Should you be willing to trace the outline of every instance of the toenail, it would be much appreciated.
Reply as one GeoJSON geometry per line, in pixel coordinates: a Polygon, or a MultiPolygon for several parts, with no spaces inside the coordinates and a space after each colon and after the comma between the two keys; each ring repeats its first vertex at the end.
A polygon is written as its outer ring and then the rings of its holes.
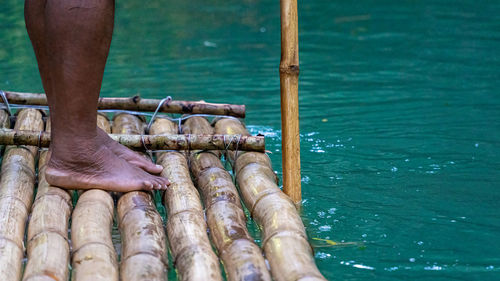
{"type": "Polygon", "coordinates": [[[163,166],[161,165],[156,165],[157,168],[159,168],[163,169],[163,166]]]}

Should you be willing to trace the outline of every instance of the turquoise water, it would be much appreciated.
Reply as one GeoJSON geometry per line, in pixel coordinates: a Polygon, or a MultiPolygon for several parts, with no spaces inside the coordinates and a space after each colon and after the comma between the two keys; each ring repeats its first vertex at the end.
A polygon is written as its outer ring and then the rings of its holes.
{"type": "MultiPolygon", "coordinates": [[[[334,1],[310,0],[299,2],[300,30],[300,105],[302,141],[303,217],[311,238],[350,242],[355,245],[333,246],[318,240],[312,240],[319,269],[330,280],[500,280],[500,195],[499,188],[500,146],[500,1],[447,1],[443,0],[401,1],[334,1]]],[[[246,104],[251,131],[266,133],[276,171],[281,171],[279,92],[278,68],[280,53],[279,42],[279,1],[147,1],[119,0],[117,4],[116,27],[102,91],[103,96],[126,96],[140,92],[145,97],[172,96],[176,99],[197,100],[246,104]]],[[[4,0],[0,6],[0,89],[37,92],[42,90],[33,53],[24,28],[22,1],[4,0]]]]}

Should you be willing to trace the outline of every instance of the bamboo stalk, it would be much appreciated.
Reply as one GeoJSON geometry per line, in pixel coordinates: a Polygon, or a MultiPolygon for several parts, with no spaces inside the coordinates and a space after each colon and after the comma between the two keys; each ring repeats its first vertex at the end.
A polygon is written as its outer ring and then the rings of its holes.
{"type": "MultiPolygon", "coordinates": [[[[3,280],[19,280],[21,276],[22,259],[24,254],[24,244],[23,244],[26,221],[28,217],[28,213],[31,208],[33,197],[35,181],[35,160],[38,153],[38,148],[34,147],[28,147],[8,146],[3,156],[2,163],[2,175],[0,183],[0,275],[3,280]]],[[[19,112],[17,121],[15,125],[15,130],[43,130],[43,123],[41,111],[30,109],[26,109],[19,112]]]]}
{"type": "MultiPolygon", "coordinates": [[[[221,135],[179,135],[171,134],[141,135],[111,134],[109,136],[116,141],[130,148],[140,150],[148,149],[157,150],[230,150],[253,151],[265,151],[265,140],[263,136],[249,136],[221,135]]],[[[45,132],[24,131],[5,129],[0,129],[0,144],[9,145],[27,145],[45,147],[49,147],[50,143],[50,134],[45,132]]]]}
{"type": "MultiPolygon", "coordinates": [[[[257,280],[271,280],[264,258],[260,249],[253,241],[246,227],[246,219],[237,190],[232,181],[232,177],[224,168],[219,158],[219,152],[195,152],[190,155],[190,168],[197,184],[197,188],[203,195],[207,221],[210,231],[210,235],[223,262],[226,274],[227,280],[232,281],[257,280]]],[[[194,134],[212,134],[214,129],[204,117],[192,117],[186,121],[183,127],[183,132],[194,134]]]]}
{"type": "MultiPolygon", "coordinates": [[[[8,114],[7,111],[3,110],[0,110],[0,128],[5,129],[9,129],[10,127],[10,119],[8,114]]],[[[4,147],[3,145],[0,145],[0,152],[2,152],[4,147]]]]}
{"type": "Polygon", "coordinates": [[[99,113],[97,115],[97,126],[104,131],[109,134],[111,133],[111,128],[109,120],[106,115],[99,113]]]}
{"type": "MultiPolygon", "coordinates": [[[[168,215],[168,219],[166,227],[171,250],[178,273],[179,280],[201,281],[210,280],[222,280],[218,259],[213,251],[208,238],[207,231],[207,226],[204,220],[203,208],[200,201],[199,195],[191,180],[187,163],[185,156],[179,152],[165,152],[157,154],[157,163],[165,167],[161,175],[167,178],[171,183],[164,196],[164,203],[166,207],[168,215]]],[[[155,134],[166,133],[172,134],[177,133],[177,125],[170,121],[165,119],[158,119],[153,124],[150,131],[155,134]]]]}
{"type": "Polygon", "coordinates": [[[124,113],[120,113],[113,116],[113,120],[112,133],[115,134],[136,135],[140,135],[144,134],[145,125],[143,121],[137,116],[129,114],[124,113]]]}
{"type": "MultiPolygon", "coordinates": [[[[326,280],[321,274],[315,264],[312,249],[308,241],[304,226],[294,204],[279,188],[276,183],[276,179],[271,166],[270,160],[266,154],[255,152],[241,152],[237,154],[228,151],[227,156],[234,160],[236,177],[244,203],[250,211],[253,217],[262,228],[262,247],[271,267],[272,276],[277,281],[316,280],[326,280]]],[[[214,124],[217,133],[231,132],[249,134],[239,120],[223,119],[214,124]]]]}
{"type": "Polygon", "coordinates": [[[8,113],[4,110],[0,110],[0,127],[3,128],[10,128],[10,121],[8,113]]]}
{"type": "Polygon", "coordinates": [[[290,197],[294,203],[300,203],[301,199],[300,151],[299,116],[298,88],[299,66],[298,37],[298,23],[297,0],[280,0],[281,18],[281,59],[279,68],[280,74],[281,108],[282,134],[282,141],[283,185],[283,191],[290,197]]]}
{"type": "MultiPolygon", "coordinates": [[[[220,115],[233,116],[243,118],[245,117],[245,105],[222,104],[208,103],[201,101],[197,102],[191,101],[184,101],[172,100],[163,104],[158,112],[172,113],[193,114],[203,114],[220,115]]],[[[152,112],[156,110],[162,100],[158,99],[143,99],[138,96],[127,98],[116,98],[112,97],[104,98],[99,98],[98,109],[134,110],[135,111],[147,111],[152,112]]],[[[6,97],[10,103],[24,105],[39,105],[46,106],[47,104],[46,94],[13,92],[11,91],[5,91],[6,97]]]]}
{"type": "Polygon", "coordinates": [[[118,280],[118,266],[116,253],[112,243],[111,232],[114,205],[111,196],[106,192],[101,190],[93,189],[85,192],[80,195],[72,216],[71,233],[73,255],[72,253],[72,281],[107,281],[118,280]]]}
{"type": "MultiPolygon", "coordinates": [[[[119,225],[122,241],[122,245],[120,271],[121,280],[125,281],[130,280],[167,280],[166,274],[168,262],[166,243],[166,238],[161,217],[156,208],[150,193],[139,191],[127,193],[121,196],[117,206],[119,225]]],[[[144,134],[144,124],[138,117],[128,114],[119,114],[114,117],[112,132],[119,132],[125,134],[144,134]]]]}
{"type": "MultiPolygon", "coordinates": [[[[27,241],[28,247],[27,255],[28,259],[24,273],[23,281],[34,280],[46,280],[43,278],[50,278],[58,280],[68,280],[69,274],[69,266],[70,254],[68,238],[68,233],[69,219],[72,207],[71,195],[65,190],[49,185],[45,179],[45,166],[48,160],[48,151],[44,151],[40,153],[39,166],[39,182],[36,197],[32,207],[31,217],[28,227],[27,241]]],[[[46,131],[50,131],[50,124],[47,120],[46,131]]]]}
{"type": "Polygon", "coordinates": [[[167,280],[167,259],[166,238],[161,217],[157,211],[150,193],[134,191],[125,194],[118,200],[118,212],[120,231],[122,239],[122,252],[120,270],[121,280],[167,280]]]}

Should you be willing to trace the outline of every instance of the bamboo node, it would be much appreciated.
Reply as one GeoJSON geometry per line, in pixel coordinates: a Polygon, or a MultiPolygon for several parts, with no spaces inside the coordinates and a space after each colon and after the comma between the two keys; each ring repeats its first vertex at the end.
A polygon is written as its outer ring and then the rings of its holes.
{"type": "Polygon", "coordinates": [[[131,100],[136,104],[139,103],[139,102],[141,99],[140,95],[136,95],[132,97],[131,96],[131,100]]]}
{"type": "Polygon", "coordinates": [[[282,66],[280,64],[279,71],[282,74],[286,74],[299,75],[300,70],[299,65],[296,65],[282,66]]]}

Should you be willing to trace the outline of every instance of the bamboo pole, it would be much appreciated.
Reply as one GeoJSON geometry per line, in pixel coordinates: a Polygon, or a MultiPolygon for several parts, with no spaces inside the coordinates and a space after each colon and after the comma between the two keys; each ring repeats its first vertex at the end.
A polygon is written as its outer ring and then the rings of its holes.
{"type": "Polygon", "coordinates": [[[111,196],[106,192],[101,190],[93,189],[85,192],[80,195],[72,216],[71,232],[72,252],[72,281],[109,281],[118,280],[118,266],[116,253],[112,243],[111,232],[114,205],[111,196]]]}
{"type": "MultiPolygon", "coordinates": [[[[35,160],[38,153],[38,147],[18,146],[8,146],[3,156],[2,163],[0,185],[0,275],[3,280],[19,280],[21,276],[22,259],[24,254],[24,243],[23,245],[26,221],[32,205],[35,181],[35,160]]],[[[41,112],[33,109],[26,109],[19,112],[15,128],[17,130],[43,130],[44,125],[41,112]]]]}
{"type": "MultiPolygon", "coordinates": [[[[120,271],[121,281],[145,280],[154,281],[167,280],[166,274],[168,262],[166,243],[166,238],[161,217],[156,208],[152,197],[150,193],[141,191],[136,191],[123,194],[118,201],[117,209],[119,225],[122,241],[122,245],[120,271]]],[[[138,117],[128,114],[119,114],[114,116],[112,131],[126,134],[144,134],[144,124],[138,117]]]]}
{"type": "MultiPolygon", "coordinates": [[[[9,114],[4,110],[0,110],[0,128],[5,129],[9,129],[10,127],[10,121],[9,114]]],[[[0,154],[3,150],[4,146],[2,145],[0,145],[0,154]]]]}
{"type": "Polygon", "coordinates": [[[10,128],[10,121],[8,113],[4,110],[0,110],[0,127],[3,128],[10,128]]]}
{"type": "MultiPolygon", "coordinates": [[[[244,203],[250,211],[252,216],[262,228],[262,247],[271,267],[272,276],[276,281],[319,280],[326,280],[321,274],[315,264],[312,248],[308,242],[304,226],[293,202],[279,188],[276,183],[276,178],[272,169],[270,161],[266,154],[255,152],[238,152],[240,153],[229,152],[226,156],[233,159],[236,177],[244,203]]],[[[241,122],[233,119],[221,119],[215,125],[216,132],[221,133],[228,132],[248,134],[241,122]]]]}
{"type": "Polygon", "coordinates": [[[120,268],[120,272],[121,280],[167,280],[167,259],[166,238],[161,217],[157,211],[150,193],[134,191],[125,194],[118,200],[118,214],[120,231],[122,239],[122,252],[120,268]]]}
{"type": "MultiPolygon", "coordinates": [[[[197,102],[191,101],[184,101],[172,100],[163,104],[158,112],[172,113],[193,114],[200,114],[223,115],[244,118],[245,116],[245,105],[222,104],[208,103],[201,101],[197,102]]],[[[121,98],[107,97],[99,98],[98,109],[132,110],[137,111],[147,111],[151,112],[155,111],[161,102],[161,99],[143,99],[138,96],[127,98],[121,98]]],[[[13,92],[11,91],[5,91],[5,95],[10,103],[24,105],[37,105],[46,106],[47,104],[46,94],[13,92]]]]}
{"type": "MultiPolygon", "coordinates": [[[[69,219],[72,208],[72,203],[71,196],[67,191],[51,185],[45,180],[45,166],[48,160],[48,151],[44,151],[40,153],[39,165],[39,182],[35,200],[32,207],[31,218],[28,226],[27,243],[28,247],[27,256],[28,258],[22,281],[37,280],[44,280],[48,278],[59,280],[68,280],[69,274],[70,248],[69,250],[68,233],[69,219]]],[[[46,131],[50,131],[50,125],[48,120],[46,126],[46,131]]]]}
{"type": "Polygon", "coordinates": [[[104,131],[109,134],[111,133],[111,126],[109,120],[106,115],[99,113],[97,115],[97,126],[104,131]]]}
{"type": "MultiPolygon", "coordinates": [[[[143,151],[146,147],[153,150],[230,150],[253,151],[265,151],[265,140],[263,136],[248,136],[222,135],[178,135],[172,134],[142,135],[110,134],[109,136],[116,141],[130,148],[143,151]]],[[[45,132],[28,131],[24,131],[5,129],[0,129],[0,144],[9,145],[28,145],[46,147],[50,146],[50,134],[45,132]]]]}
{"type": "MultiPolygon", "coordinates": [[[[179,152],[164,152],[157,154],[157,163],[164,167],[162,175],[170,180],[170,186],[166,191],[164,197],[164,203],[166,207],[168,216],[166,227],[171,250],[178,273],[179,280],[188,281],[222,280],[218,259],[212,249],[207,233],[207,227],[204,217],[203,210],[198,193],[192,182],[185,156],[179,152]]],[[[155,134],[166,133],[172,134],[177,133],[177,124],[165,119],[157,119],[153,124],[150,131],[155,134]]]]}
{"type": "MultiPolygon", "coordinates": [[[[232,281],[259,280],[271,280],[270,275],[260,248],[255,244],[246,227],[246,219],[237,190],[232,181],[232,177],[224,168],[220,160],[218,151],[210,151],[206,152],[193,152],[190,156],[190,167],[198,188],[203,196],[210,236],[223,262],[226,274],[227,280],[232,281]]],[[[183,127],[183,132],[191,134],[213,134],[213,128],[204,117],[192,117],[187,120],[183,127]]]]}
{"type": "Polygon", "coordinates": [[[281,18],[281,59],[279,68],[280,74],[281,108],[282,132],[282,141],[283,185],[283,191],[290,197],[295,204],[300,203],[301,199],[300,151],[299,116],[298,88],[299,66],[298,39],[298,23],[297,0],[280,0],[281,18]]]}
{"type": "Polygon", "coordinates": [[[144,122],[137,116],[129,114],[124,113],[120,113],[113,116],[113,125],[110,131],[114,134],[136,135],[140,135],[144,134],[145,126],[144,122]]]}

